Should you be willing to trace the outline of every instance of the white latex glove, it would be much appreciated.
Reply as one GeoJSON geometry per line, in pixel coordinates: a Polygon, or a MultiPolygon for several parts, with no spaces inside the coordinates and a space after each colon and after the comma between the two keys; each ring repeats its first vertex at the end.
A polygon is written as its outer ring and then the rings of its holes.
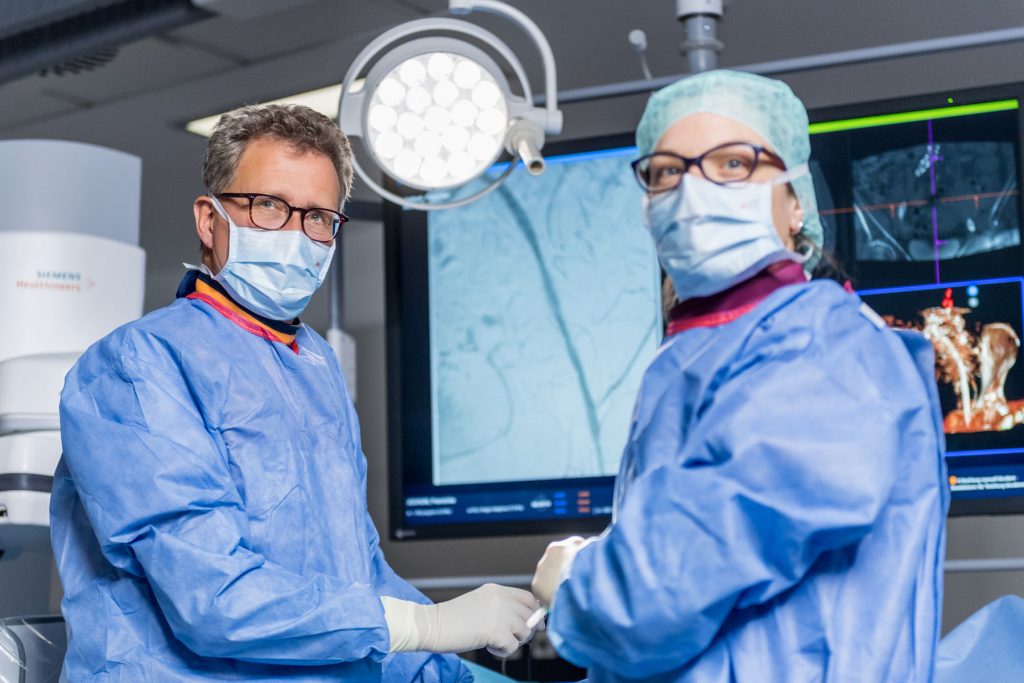
{"type": "Polygon", "coordinates": [[[386,620],[391,636],[391,652],[423,651],[439,653],[461,653],[485,647],[495,656],[509,656],[532,637],[534,631],[526,626],[526,622],[540,604],[528,591],[492,584],[487,584],[475,590],[451,600],[433,605],[424,605],[382,596],[386,620]]]}
{"type": "Polygon", "coordinates": [[[545,608],[549,608],[556,592],[561,583],[567,576],[577,553],[593,540],[574,536],[567,539],[549,544],[544,554],[538,563],[532,583],[533,592],[545,608]]]}

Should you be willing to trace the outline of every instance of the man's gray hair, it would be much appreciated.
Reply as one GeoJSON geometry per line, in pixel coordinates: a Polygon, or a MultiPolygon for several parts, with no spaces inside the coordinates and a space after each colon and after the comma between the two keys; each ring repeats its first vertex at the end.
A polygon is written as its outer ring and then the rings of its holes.
{"type": "Polygon", "coordinates": [[[241,156],[250,141],[262,138],[270,138],[288,143],[299,153],[318,152],[327,156],[332,162],[336,171],[341,191],[341,205],[349,198],[353,175],[351,144],[337,125],[326,116],[308,107],[300,105],[266,104],[244,106],[221,116],[206,146],[203,163],[203,179],[208,191],[215,194],[225,191],[236,171],[241,156]]]}

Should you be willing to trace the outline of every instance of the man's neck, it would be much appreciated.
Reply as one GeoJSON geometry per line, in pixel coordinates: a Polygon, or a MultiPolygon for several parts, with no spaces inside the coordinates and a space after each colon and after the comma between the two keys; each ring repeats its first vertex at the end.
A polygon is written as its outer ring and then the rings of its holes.
{"type": "Polygon", "coordinates": [[[240,327],[253,334],[288,345],[297,352],[298,348],[295,340],[301,324],[297,319],[289,323],[267,319],[249,310],[233,299],[219,283],[201,271],[193,271],[182,284],[179,289],[178,296],[202,301],[210,306],[240,327]]]}

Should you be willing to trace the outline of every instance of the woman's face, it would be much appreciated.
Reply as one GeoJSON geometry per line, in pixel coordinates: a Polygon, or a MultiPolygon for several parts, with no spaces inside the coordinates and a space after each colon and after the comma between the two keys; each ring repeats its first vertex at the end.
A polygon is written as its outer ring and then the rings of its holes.
{"type": "MultiPolygon", "coordinates": [[[[766,140],[752,129],[732,119],[712,113],[697,113],[685,117],[671,125],[656,144],[655,151],[666,151],[692,158],[700,155],[716,146],[733,142],[744,142],[762,146],[773,152],[766,140]]],[[[782,242],[789,249],[793,251],[795,235],[799,232],[803,216],[803,210],[788,184],[781,184],[772,187],[773,222],[782,242]]],[[[784,172],[775,166],[760,162],[749,181],[766,183],[784,172]]],[[[701,170],[694,164],[687,172],[700,176],[701,170]]]]}

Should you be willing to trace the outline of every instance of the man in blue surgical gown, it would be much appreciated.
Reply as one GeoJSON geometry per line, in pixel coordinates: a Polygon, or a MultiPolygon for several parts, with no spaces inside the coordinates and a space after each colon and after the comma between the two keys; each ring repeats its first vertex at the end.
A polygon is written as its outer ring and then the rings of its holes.
{"type": "Polygon", "coordinates": [[[143,683],[197,681],[471,681],[473,675],[451,654],[483,647],[507,655],[531,635],[525,623],[537,604],[528,592],[490,584],[446,603],[432,604],[391,570],[381,553],[365,499],[366,470],[357,418],[336,359],[325,341],[297,318],[327,274],[353,176],[349,143],[329,119],[303,106],[246,107],[223,117],[208,143],[203,176],[209,193],[194,200],[195,225],[202,245],[202,264],[187,271],[175,302],[119,329],[89,349],[67,376],[60,406],[64,454],[55,476],[52,497],[52,541],[65,594],[62,607],[70,635],[62,680],[143,683]]]}
{"type": "Polygon", "coordinates": [[[644,376],[618,478],[613,522],[603,535],[585,544],[578,538],[552,545],[538,566],[533,592],[550,607],[549,632],[560,654],[589,671],[591,682],[642,680],[698,683],[931,682],[939,633],[945,517],[948,501],[932,348],[921,335],[891,330],[855,297],[830,280],[808,282],[805,272],[819,258],[822,232],[808,170],[809,144],[804,106],[783,83],[748,74],[715,70],[678,81],[652,96],[636,135],[641,158],[633,166],[646,194],[647,225],[679,301],[669,316],[668,337],[644,376]]]}

